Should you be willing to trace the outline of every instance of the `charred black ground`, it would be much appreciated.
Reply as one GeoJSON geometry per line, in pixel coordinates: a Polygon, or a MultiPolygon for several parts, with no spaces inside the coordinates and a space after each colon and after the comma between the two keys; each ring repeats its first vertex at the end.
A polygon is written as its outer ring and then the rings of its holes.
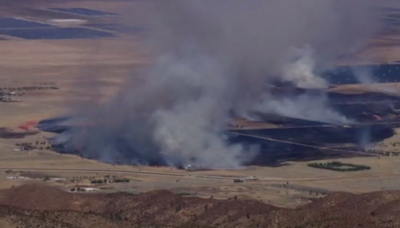
{"type": "Polygon", "coordinates": [[[358,84],[363,83],[357,75],[357,72],[363,71],[364,72],[368,72],[371,76],[370,80],[377,83],[393,83],[400,82],[400,64],[382,64],[378,65],[373,65],[351,66],[345,66],[337,67],[333,69],[326,71],[322,72],[322,77],[326,79],[329,83],[333,85],[350,84],[358,84]]]}
{"type": "MultiPolygon", "coordinates": [[[[259,153],[254,160],[247,165],[280,165],[283,161],[296,160],[311,160],[316,159],[374,155],[365,153],[365,147],[391,137],[395,134],[394,128],[400,127],[400,97],[383,92],[362,92],[355,94],[346,94],[335,92],[328,92],[324,90],[298,88],[280,85],[271,90],[274,96],[293,98],[304,95],[311,96],[325,96],[330,107],[333,107],[335,111],[354,121],[354,123],[345,125],[328,123],[261,113],[255,113],[262,123],[269,123],[272,127],[260,129],[254,129],[245,127],[231,126],[226,135],[229,143],[239,143],[250,148],[256,145],[259,149],[259,153]]],[[[61,137],[52,138],[53,148],[62,153],[79,154],[84,157],[103,160],[95,154],[88,155],[81,152],[85,148],[75,148],[68,144],[68,139],[64,133],[69,132],[71,133],[78,128],[93,127],[91,126],[73,126],[67,121],[74,117],[70,116],[45,120],[39,123],[40,130],[50,132],[59,133],[61,137]]],[[[128,146],[124,143],[125,138],[121,136],[118,143],[120,145],[117,158],[106,162],[119,163],[129,163],[133,155],[137,161],[137,153],[131,152],[139,149],[128,146]]],[[[334,78],[337,84],[341,84],[341,79],[355,77],[349,67],[344,70],[340,69],[334,78]]],[[[382,66],[374,66],[374,72],[396,72],[400,65],[384,65],[382,66]]],[[[157,165],[167,165],[163,158],[160,154],[151,159],[150,164],[157,165]]],[[[396,81],[399,76],[395,73],[391,73],[386,79],[396,81]]]]}

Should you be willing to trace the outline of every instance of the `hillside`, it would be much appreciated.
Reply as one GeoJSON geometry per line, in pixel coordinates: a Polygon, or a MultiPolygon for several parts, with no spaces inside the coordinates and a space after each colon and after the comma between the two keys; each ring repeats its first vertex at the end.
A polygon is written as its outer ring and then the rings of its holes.
{"type": "Polygon", "coordinates": [[[164,190],[150,192],[140,195],[132,195],[123,193],[111,194],[77,194],[69,193],[53,188],[41,185],[26,185],[2,191],[0,197],[0,227],[38,227],[83,228],[168,227],[297,227],[310,228],[333,227],[351,228],[358,227],[400,227],[400,191],[379,192],[357,195],[346,193],[335,193],[317,201],[300,208],[294,209],[277,208],[258,201],[237,199],[224,200],[204,199],[193,197],[183,197],[164,190]]]}

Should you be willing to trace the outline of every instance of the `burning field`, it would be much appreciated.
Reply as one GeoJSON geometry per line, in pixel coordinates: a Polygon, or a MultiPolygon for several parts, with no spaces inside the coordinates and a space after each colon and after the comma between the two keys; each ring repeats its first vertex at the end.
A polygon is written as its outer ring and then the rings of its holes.
{"type": "Polygon", "coordinates": [[[173,0],[166,3],[157,3],[155,18],[146,40],[155,57],[153,62],[140,72],[144,81],[127,80],[114,97],[101,104],[78,109],[74,106],[68,116],[40,121],[39,128],[43,131],[59,133],[51,139],[54,149],[66,153],[79,154],[83,157],[100,160],[105,162],[138,165],[162,165],[173,166],[192,165],[196,167],[216,169],[235,168],[251,164],[267,165],[295,159],[307,160],[324,157],[363,156],[373,156],[367,149],[372,145],[393,136],[399,124],[399,100],[397,86],[386,87],[375,84],[384,80],[394,83],[398,65],[336,67],[336,63],[356,54],[367,46],[370,40],[384,31],[384,12],[376,5],[376,1],[357,0],[353,1],[315,0],[282,2],[277,0],[244,2],[236,0],[220,1],[173,0]],[[347,90],[341,84],[363,84],[347,90]]]}
{"type": "Polygon", "coordinates": [[[329,227],[400,227],[393,215],[397,213],[391,202],[400,196],[395,190],[400,190],[400,45],[400,2],[368,0],[210,0],[128,1],[124,0],[82,1],[22,0],[3,7],[0,29],[2,83],[0,94],[0,227],[93,227],[101,223],[103,227],[162,226],[181,227],[269,227],[329,227]],[[105,32],[113,36],[96,36],[105,32]],[[79,31],[95,31],[81,35],[79,31]]]}
{"type": "Polygon", "coordinates": [[[355,66],[350,65],[337,67],[337,62],[345,62],[367,47],[368,43],[384,31],[384,11],[372,0],[356,0],[351,3],[343,0],[271,1],[254,0],[249,3],[237,0],[219,1],[175,0],[156,4],[156,12],[145,42],[154,60],[138,73],[142,80],[128,79],[115,95],[100,105],[89,105],[83,108],[72,107],[67,116],[43,120],[38,125],[41,130],[59,134],[52,138],[53,149],[66,153],[79,154],[83,157],[114,163],[138,165],[192,166],[211,169],[236,168],[250,164],[269,165],[288,160],[306,160],[325,157],[362,156],[372,156],[368,149],[373,145],[393,136],[399,122],[399,100],[397,86],[381,86],[376,83],[396,82],[397,65],[355,66]],[[348,89],[343,84],[361,84],[348,89]]]}
{"type": "MultiPolygon", "coordinates": [[[[364,92],[353,94],[347,94],[318,89],[319,90],[304,89],[293,87],[282,87],[271,90],[275,100],[302,101],[300,100],[310,101],[324,97],[324,104],[345,121],[339,122],[313,118],[312,107],[302,107],[305,115],[311,115],[308,117],[299,115],[298,117],[268,112],[255,111],[246,119],[231,115],[231,122],[226,124],[220,133],[225,146],[240,145],[245,152],[240,156],[247,156],[252,159],[245,160],[241,165],[278,165],[282,162],[290,160],[307,160],[359,156],[377,156],[367,149],[373,145],[394,136],[396,128],[400,127],[400,97],[389,94],[374,92],[364,92]]],[[[129,141],[130,135],[120,135],[121,128],[116,121],[117,125],[110,125],[106,121],[97,123],[87,116],[66,116],[59,118],[42,120],[37,127],[43,131],[57,133],[58,135],[52,138],[53,149],[63,153],[78,154],[86,158],[97,159],[109,163],[126,164],[171,165],[178,166],[195,163],[197,157],[193,157],[185,163],[168,163],[167,154],[161,153],[159,148],[152,148],[145,144],[140,144],[144,150],[152,149],[145,153],[139,152],[141,148],[129,141]],[[115,141],[101,141],[88,144],[85,140],[96,140],[96,133],[102,131],[114,133],[105,138],[115,141]],[[94,150],[92,146],[105,149],[110,143],[114,147],[111,154],[101,149],[94,150]],[[75,134],[82,136],[81,141],[76,141],[75,134]]],[[[137,126],[143,124],[138,121],[137,126]]],[[[143,143],[139,141],[135,143],[143,143]]]]}

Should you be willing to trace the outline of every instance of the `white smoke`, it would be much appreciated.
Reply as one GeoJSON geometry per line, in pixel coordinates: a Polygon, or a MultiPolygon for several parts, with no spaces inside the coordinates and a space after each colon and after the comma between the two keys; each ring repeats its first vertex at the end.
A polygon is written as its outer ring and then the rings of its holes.
{"type": "Polygon", "coordinates": [[[358,82],[364,85],[370,85],[376,83],[376,81],[373,77],[371,70],[372,69],[363,68],[359,67],[357,68],[352,68],[352,71],[354,75],[358,82]]]}
{"type": "MultiPolygon", "coordinates": [[[[194,164],[200,167],[211,167],[215,168],[230,167],[240,167],[240,161],[245,161],[242,157],[244,152],[242,146],[238,145],[229,145],[221,136],[229,119],[228,113],[231,106],[228,99],[230,91],[225,90],[226,85],[232,84],[228,79],[229,77],[220,76],[228,73],[223,69],[223,64],[218,64],[218,61],[208,57],[198,55],[195,62],[191,57],[187,63],[184,59],[176,59],[170,56],[165,57],[155,65],[157,70],[162,70],[162,74],[166,81],[162,81],[163,85],[171,83],[176,83],[173,87],[179,89],[178,85],[184,85],[182,89],[189,89],[189,91],[181,92],[177,96],[173,95],[178,91],[170,91],[170,94],[165,94],[167,97],[172,95],[175,100],[170,108],[153,110],[152,118],[154,125],[154,142],[160,146],[160,151],[166,159],[168,164],[172,165],[181,164],[194,164]]],[[[251,150],[246,157],[251,158],[251,150]]]]}
{"type": "Polygon", "coordinates": [[[157,19],[149,38],[151,46],[158,57],[148,68],[143,84],[137,85],[134,81],[130,82],[131,88],[124,87],[116,97],[102,107],[98,107],[86,114],[94,126],[87,129],[83,135],[76,131],[69,146],[76,147],[76,143],[84,141],[81,152],[107,161],[124,160],[125,163],[140,164],[163,161],[169,165],[190,164],[208,168],[237,167],[253,158],[254,152],[239,145],[230,145],[222,135],[232,113],[248,114],[252,111],[257,110],[289,116],[335,123],[348,121],[339,114],[330,110],[323,98],[316,98],[309,96],[281,99],[267,95],[265,84],[270,81],[278,80],[289,81],[301,87],[326,87],[326,82],[314,74],[314,68],[322,63],[327,64],[340,55],[347,54],[367,41],[376,31],[378,18],[373,9],[373,0],[246,0],[171,0],[158,2],[157,19]]]}
{"type": "Polygon", "coordinates": [[[300,49],[297,48],[293,50],[291,54],[294,56],[295,60],[291,61],[283,68],[283,72],[282,76],[285,80],[289,81],[302,88],[327,88],[329,83],[322,78],[317,76],[314,72],[316,65],[313,54],[313,50],[309,47],[304,48],[300,49]]]}
{"type": "Polygon", "coordinates": [[[348,124],[355,123],[355,121],[347,118],[331,108],[328,104],[327,96],[321,95],[317,97],[314,95],[304,94],[299,96],[290,98],[283,98],[269,97],[265,98],[262,102],[256,105],[253,110],[258,112],[275,114],[281,116],[300,119],[323,122],[327,123],[336,124],[348,124]]]}

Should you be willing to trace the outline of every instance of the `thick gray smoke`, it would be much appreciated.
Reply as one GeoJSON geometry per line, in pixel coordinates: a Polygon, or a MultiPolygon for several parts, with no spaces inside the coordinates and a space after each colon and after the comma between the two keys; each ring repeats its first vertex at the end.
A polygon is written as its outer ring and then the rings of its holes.
{"type": "Polygon", "coordinates": [[[157,58],[145,72],[146,76],[145,81],[140,85],[130,82],[131,88],[122,87],[119,95],[103,106],[95,108],[85,114],[92,126],[83,129],[73,129],[68,147],[75,148],[85,155],[107,161],[120,161],[133,164],[164,163],[171,165],[188,164],[211,168],[238,167],[251,159],[256,151],[228,143],[223,135],[232,113],[238,115],[261,109],[268,112],[332,122],[347,122],[340,114],[330,112],[322,99],[313,99],[308,97],[298,102],[279,100],[268,96],[265,85],[277,80],[288,81],[302,87],[326,87],[328,83],[314,74],[315,68],[331,65],[340,55],[351,53],[364,45],[377,30],[379,18],[373,9],[375,0],[190,0],[170,0],[158,3],[155,23],[149,35],[149,41],[157,58]],[[312,116],[306,112],[315,112],[312,116]]]}

